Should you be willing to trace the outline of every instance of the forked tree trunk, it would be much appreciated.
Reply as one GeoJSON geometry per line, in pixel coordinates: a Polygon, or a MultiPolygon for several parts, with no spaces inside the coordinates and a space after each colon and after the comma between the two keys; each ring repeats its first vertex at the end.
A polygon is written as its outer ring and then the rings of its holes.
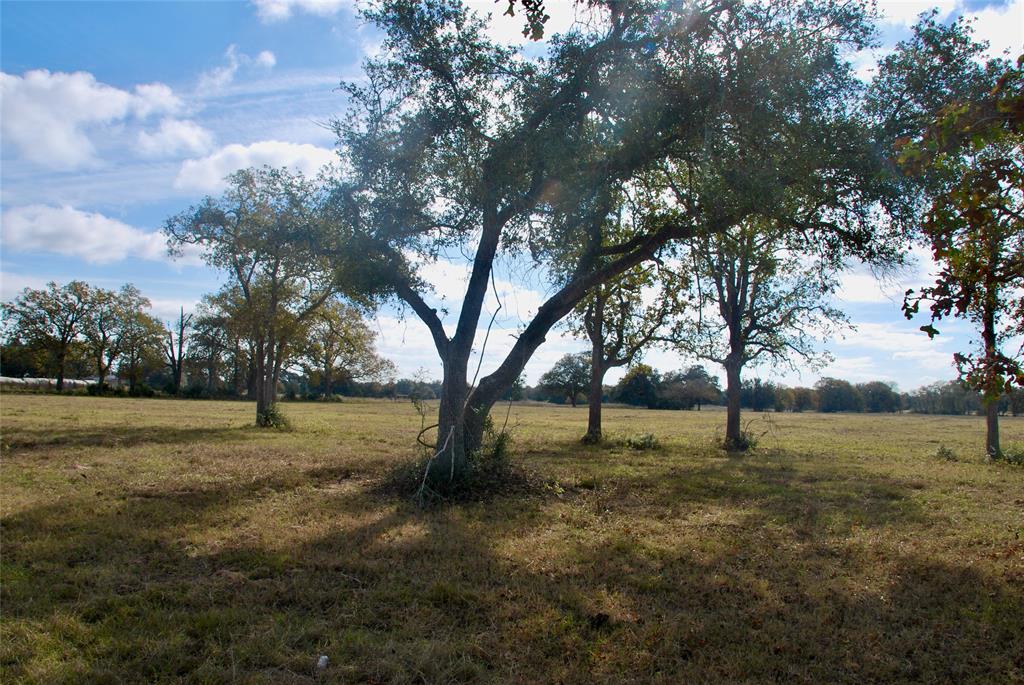
{"type": "Polygon", "coordinates": [[[727,419],[725,445],[730,450],[743,447],[740,410],[741,388],[741,368],[736,362],[727,362],[725,366],[727,377],[726,393],[727,399],[727,419]]]}

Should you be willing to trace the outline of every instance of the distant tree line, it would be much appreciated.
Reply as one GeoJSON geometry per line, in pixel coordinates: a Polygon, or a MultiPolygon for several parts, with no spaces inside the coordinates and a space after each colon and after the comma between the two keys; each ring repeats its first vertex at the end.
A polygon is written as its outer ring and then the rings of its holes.
{"type": "MultiPolygon", "coordinates": [[[[925,414],[970,415],[984,413],[983,396],[963,381],[955,380],[932,383],[911,392],[899,392],[894,384],[881,381],[873,381],[855,384],[841,379],[824,377],[812,387],[791,387],[757,378],[743,380],[740,393],[740,407],[759,412],[791,412],[818,411],[824,413],[852,412],[883,413],[911,412],[925,414]]],[[[717,379],[699,364],[682,370],[662,373],[645,364],[634,364],[615,386],[602,386],[602,401],[656,409],[699,409],[704,405],[725,405],[726,396],[717,379]]],[[[564,355],[535,387],[523,386],[517,398],[571,405],[588,401],[589,353],[564,355]]],[[[1000,399],[1000,414],[1024,415],[1024,392],[1013,390],[1000,399]]]]}
{"type": "MultiPolygon", "coordinates": [[[[177,320],[163,323],[151,313],[151,303],[130,283],[116,292],[75,280],[63,286],[52,282],[41,289],[25,288],[14,301],[2,305],[3,325],[0,343],[0,375],[11,377],[55,377],[57,391],[63,390],[65,377],[94,380],[89,392],[150,396],[158,392],[173,396],[256,399],[260,384],[258,323],[230,287],[206,297],[193,314],[180,310],[177,320]]],[[[304,321],[289,320],[287,342],[275,352],[282,375],[274,379],[274,393],[315,398],[329,397],[339,393],[384,396],[410,395],[418,391],[392,382],[394,365],[374,353],[374,334],[356,308],[336,298],[326,298],[304,321]]]]}

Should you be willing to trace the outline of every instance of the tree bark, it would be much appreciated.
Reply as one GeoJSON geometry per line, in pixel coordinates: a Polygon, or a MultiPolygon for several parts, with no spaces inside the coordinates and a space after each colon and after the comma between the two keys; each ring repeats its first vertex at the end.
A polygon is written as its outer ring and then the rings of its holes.
{"type": "Polygon", "coordinates": [[[445,362],[441,398],[438,414],[438,430],[435,457],[430,463],[426,476],[426,484],[437,492],[445,492],[466,474],[468,463],[468,454],[482,442],[483,421],[479,422],[480,435],[472,436],[467,442],[467,428],[476,429],[467,425],[466,416],[469,410],[467,406],[467,380],[468,356],[453,353],[445,362]]]}
{"type": "Polygon", "coordinates": [[[62,392],[64,387],[64,381],[66,361],[66,350],[62,350],[58,355],[58,369],[56,383],[56,388],[57,392],[62,392]]]}
{"type": "Polygon", "coordinates": [[[986,451],[989,458],[992,459],[998,458],[1001,454],[999,427],[998,399],[986,402],[986,451]]]}
{"type": "Polygon", "coordinates": [[[998,343],[995,324],[995,304],[989,301],[986,305],[983,317],[983,340],[985,348],[987,381],[984,391],[984,404],[986,411],[986,453],[990,459],[997,459],[1002,455],[1000,443],[998,413],[999,393],[1000,388],[991,387],[995,384],[991,377],[992,371],[992,365],[998,357],[998,343]]]}
{"type": "Polygon", "coordinates": [[[741,426],[740,408],[741,390],[741,368],[736,362],[729,362],[725,365],[727,377],[726,395],[727,399],[727,420],[725,444],[727,449],[741,449],[743,445],[741,426]]]}
{"type": "Polygon", "coordinates": [[[601,345],[594,343],[592,352],[591,375],[588,399],[588,426],[587,431],[582,441],[587,444],[598,444],[602,439],[602,412],[603,378],[607,369],[601,358],[602,352],[601,345]]]}
{"type": "Polygon", "coordinates": [[[323,384],[324,385],[323,394],[324,399],[329,399],[332,394],[332,390],[333,380],[332,375],[333,365],[329,363],[324,365],[323,384]]]}

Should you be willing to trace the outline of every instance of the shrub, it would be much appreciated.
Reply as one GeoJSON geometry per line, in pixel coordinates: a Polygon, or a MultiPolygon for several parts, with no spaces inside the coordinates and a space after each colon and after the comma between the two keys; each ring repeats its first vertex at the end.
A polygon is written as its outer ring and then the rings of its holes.
{"type": "Polygon", "coordinates": [[[257,426],[267,428],[273,428],[281,430],[291,430],[291,423],[287,417],[280,408],[278,404],[274,403],[269,406],[265,411],[257,415],[257,426]]]}
{"type": "Polygon", "coordinates": [[[632,449],[641,451],[646,450],[651,450],[660,449],[661,446],[655,435],[651,433],[641,433],[626,438],[626,446],[632,449]]]}
{"type": "Polygon", "coordinates": [[[1000,455],[995,458],[996,461],[1000,461],[1015,466],[1024,466],[1024,447],[1014,447],[1003,451],[1000,455]]]}
{"type": "Polygon", "coordinates": [[[141,383],[129,390],[129,396],[134,397],[145,397],[150,398],[154,397],[156,393],[155,390],[145,383],[141,383]]]}
{"type": "Polygon", "coordinates": [[[940,445],[935,452],[935,457],[941,459],[954,462],[959,461],[957,454],[951,449],[944,445],[940,445]]]}
{"type": "Polygon", "coordinates": [[[739,439],[731,440],[726,439],[722,441],[722,447],[726,450],[732,452],[743,452],[755,448],[758,442],[758,436],[747,430],[741,430],[739,439]]]}

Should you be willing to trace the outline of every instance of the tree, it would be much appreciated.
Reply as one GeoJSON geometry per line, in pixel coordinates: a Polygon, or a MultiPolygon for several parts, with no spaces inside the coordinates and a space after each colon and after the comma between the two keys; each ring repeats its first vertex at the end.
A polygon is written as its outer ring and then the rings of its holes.
{"type": "MultiPolygon", "coordinates": [[[[207,300],[198,309],[193,327],[187,360],[206,377],[205,391],[208,396],[213,395],[221,381],[221,369],[232,350],[234,341],[229,331],[227,318],[210,307],[211,302],[207,300]]],[[[231,385],[232,390],[238,388],[233,377],[231,385]]],[[[237,370],[237,362],[232,359],[231,361],[237,370]]]]}
{"type": "Polygon", "coordinates": [[[585,352],[567,354],[557,361],[551,369],[540,377],[540,385],[553,395],[566,399],[575,407],[579,394],[586,388],[591,377],[591,361],[589,353],[585,352]]]}
{"type": "Polygon", "coordinates": [[[428,327],[444,369],[436,455],[429,463],[424,483],[436,491],[448,491],[469,472],[469,459],[481,444],[485,419],[497,398],[513,383],[550,330],[595,287],[654,257],[669,242],[738,225],[749,215],[776,212],[799,219],[799,230],[856,242],[867,239],[863,219],[875,216],[871,184],[885,172],[851,105],[858,86],[842,53],[865,46],[870,32],[862,6],[855,3],[740,3],[712,0],[687,5],[602,1],[606,22],[553,39],[547,60],[531,62],[485,40],[481,24],[457,3],[388,0],[365,15],[387,33],[380,56],[367,62],[365,81],[345,85],[352,109],[335,124],[347,171],[341,191],[348,201],[346,217],[356,233],[355,248],[386,293],[403,301],[428,327]],[[472,386],[468,367],[498,250],[547,266],[556,262],[562,275],[499,366],[472,386]],[[678,199],[651,207],[636,233],[608,240],[608,218],[619,192],[670,162],[691,171],[678,199]],[[453,334],[429,304],[417,268],[433,258],[461,253],[469,256],[471,270],[453,334]],[[799,206],[786,202],[787,187],[826,187],[828,201],[799,206]]]}
{"type": "Polygon", "coordinates": [[[82,281],[72,281],[62,287],[51,281],[42,289],[25,288],[12,303],[3,305],[4,319],[10,321],[12,335],[23,341],[46,351],[49,356],[56,374],[56,390],[63,391],[65,374],[73,344],[79,337],[86,322],[92,295],[90,287],[82,281]]]}
{"type": "Polygon", "coordinates": [[[165,327],[159,321],[144,311],[149,305],[149,300],[140,297],[132,301],[131,307],[125,310],[121,333],[121,361],[118,372],[121,378],[127,378],[129,383],[129,394],[136,395],[140,384],[147,369],[159,367],[161,360],[161,349],[165,327]]]}
{"type": "Polygon", "coordinates": [[[798,413],[813,409],[816,402],[815,389],[803,387],[792,388],[792,411],[798,413]]]}
{"type": "Polygon", "coordinates": [[[601,414],[604,377],[609,369],[631,364],[656,337],[675,310],[675,280],[652,264],[633,268],[609,283],[601,284],[592,289],[577,306],[570,327],[577,333],[584,333],[591,342],[588,402],[588,427],[582,442],[592,444],[600,442],[602,437],[601,414]]]}
{"type": "Polygon", "coordinates": [[[173,390],[175,395],[179,395],[182,389],[184,369],[186,340],[188,339],[188,333],[192,327],[193,314],[185,315],[183,306],[175,326],[168,324],[163,349],[172,378],[173,390]],[[174,340],[177,336],[177,346],[174,340]]]}
{"type": "Polygon", "coordinates": [[[718,379],[710,375],[704,367],[699,365],[693,365],[681,372],[669,372],[661,376],[657,389],[659,401],[657,406],[668,409],[692,409],[695,405],[699,411],[703,404],[719,402],[721,395],[718,379]]]}
{"type": "Polygon", "coordinates": [[[100,288],[93,288],[90,293],[89,301],[83,321],[82,332],[86,347],[96,366],[97,382],[100,391],[104,388],[109,371],[120,352],[118,333],[123,321],[119,307],[117,293],[100,288]]]}
{"type": "Polygon", "coordinates": [[[111,370],[124,351],[127,337],[127,330],[133,317],[140,311],[151,306],[149,302],[134,285],[126,284],[117,292],[96,288],[91,288],[91,294],[82,328],[82,332],[86,347],[95,363],[99,387],[102,389],[111,370]]]}
{"type": "Polygon", "coordinates": [[[847,412],[857,412],[863,410],[863,400],[856,387],[844,380],[826,377],[819,380],[815,387],[818,399],[818,410],[824,413],[847,412]]]}
{"type": "MultiPolygon", "coordinates": [[[[679,318],[670,339],[680,352],[723,365],[726,372],[727,419],[725,445],[731,449],[742,449],[744,445],[740,421],[743,387],[741,375],[744,367],[764,362],[791,363],[795,357],[815,364],[828,357],[815,348],[811,330],[827,330],[829,326],[846,322],[844,315],[828,303],[837,286],[835,271],[839,260],[835,254],[819,254],[817,259],[808,259],[801,243],[788,241],[778,223],[753,220],[714,235],[702,236],[690,241],[688,257],[693,263],[692,310],[679,318]]],[[[751,405],[757,411],[773,404],[773,400],[763,406],[760,401],[751,405]]]]}
{"type": "Polygon", "coordinates": [[[900,396],[891,385],[880,381],[875,381],[857,385],[857,390],[862,398],[864,411],[875,413],[893,413],[899,411],[901,404],[900,396]]]}
{"type": "Polygon", "coordinates": [[[301,362],[310,378],[318,380],[325,398],[333,394],[334,381],[342,376],[347,380],[381,380],[394,375],[395,367],[393,363],[377,355],[374,349],[375,334],[366,324],[357,309],[337,299],[332,299],[314,313],[311,318],[300,353],[301,362]]]}
{"type": "Polygon", "coordinates": [[[244,331],[251,346],[257,425],[272,425],[280,371],[293,351],[290,346],[312,315],[341,289],[341,279],[347,264],[359,258],[358,253],[343,254],[335,247],[343,237],[345,222],[336,212],[335,197],[326,178],[312,181],[283,169],[262,168],[237,171],[227,178],[228,188],[219,199],[209,198],[164,223],[172,251],[187,245],[201,246],[206,263],[227,273],[232,282],[218,294],[223,308],[244,331]]]}
{"type": "Polygon", "coordinates": [[[765,412],[776,407],[779,403],[779,396],[782,388],[775,383],[763,381],[758,377],[751,380],[744,380],[741,385],[740,400],[741,407],[749,408],[754,411],[765,412]]]}
{"type": "Polygon", "coordinates": [[[647,364],[637,363],[630,367],[626,373],[613,390],[612,397],[617,401],[636,406],[644,406],[650,409],[656,408],[660,405],[659,386],[661,381],[660,374],[647,364]]]}
{"type": "Polygon", "coordinates": [[[940,269],[934,285],[906,292],[903,308],[908,319],[917,314],[922,302],[929,302],[930,323],[921,327],[931,338],[940,333],[934,324],[948,315],[973,321],[980,332],[980,350],[975,353],[956,353],[954,358],[962,379],[972,388],[982,393],[986,414],[986,451],[990,458],[1001,457],[998,416],[1000,397],[1014,386],[1024,387],[1024,345],[1012,352],[1013,337],[1024,333],[1024,54],[1013,67],[1003,62],[989,62],[988,74],[996,80],[987,96],[971,101],[953,100],[938,110],[921,135],[901,146],[901,163],[908,169],[936,179],[924,222],[924,234],[940,269]]]}

